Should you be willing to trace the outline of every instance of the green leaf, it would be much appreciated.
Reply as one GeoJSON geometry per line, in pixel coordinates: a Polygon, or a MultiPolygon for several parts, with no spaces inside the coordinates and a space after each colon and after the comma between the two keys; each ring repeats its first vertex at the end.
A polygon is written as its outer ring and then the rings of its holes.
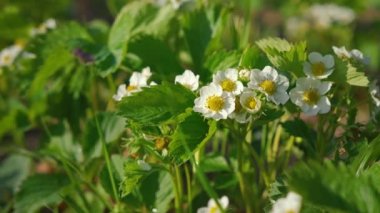
{"type": "MultiPolygon", "coordinates": [[[[151,35],[160,36],[167,33],[170,28],[169,25],[175,14],[173,8],[168,6],[160,10],[147,2],[141,1],[133,1],[126,5],[121,11],[117,17],[111,29],[108,42],[108,46],[109,50],[112,55],[107,57],[115,61],[114,66],[109,67],[109,69],[103,71],[101,75],[105,76],[117,70],[117,69],[121,64],[126,54],[130,39],[139,33],[149,34],[151,35]]],[[[156,54],[160,56],[159,49],[154,49],[156,54]]],[[[155,48],[161,47],[156,44],[155,48]]]]}
{"type": "Polygon", "coordinates": [[[281,110],[274,108],[265,108],[259,117],[255,120],[253,124],[256,126],[260,126],[266,124],[279,118],[285,113],[283,110],[281,110]]]}
{"type": "Polygon", "coordinates": [[[31,159],[27,157],[20,155],[11,155],[8,157],[1,163],[0,168],[0,190],[1,194],[6,194],[7,192],[12,193],[16,192],[22,182],[27,176],[29,172],[29,169],[31,165],[31,159]]]}
{"type": "Polygon", "coordinates": [[[139,1],[135,1],[126,5],[119,14],[111,28],[108,43],[108,47],[110,51],[115,59],[115,66],[110,67],[109,69],[103,72],[103,77],[115,71],[122,62],[127,50],[127,45],[129,40],[133,34],[134,29],[145,21],[150,19],[149,13],[146,13],[146,3],[139,1]]]}
{"type": "MultiPolygon", "coordinates": [[[[332,212],[376,212],[380,208],[380,204],[378,201],[380,194],[379,187],[376,186],[378,176],[364,175],[357,175],[351,170],[342,164],[335,166],[330,162],[328,161],[323,165],[317,162],[301,163],[293,168],[288,174],[288,184],[291,189],[302,195],[304,201],[332,212]]],[[[379,173],[373,173],[377,175],[379,173]]]]}
{"type": "Polygon", "coordinates": [[[241,56],[239,63],[239,67],[244,68],[252,69],[254,68],[261,69],[268,65],[269,63],[268,59],[266,57],[262,51],[256,46],[251,46],[246,48],[241,56]]]}
{"type": "Polygon", "coordinates": [[[174,79],[175,75],[182,74],[183,70],[176,56],[164,42],[155,37],[147,35],[139,35],[132,40],[129,45],[129,51],[135,54],[141,58],[145,66],[149,66],[153,71],[163,79],[170,81],[174,79]]]}
{"type": "MultiPolygon", "coordinates": [[[[123,167],[126,162],[126,158],[120,155],[112,155],[111,158],[111,168],[112,174],[115,180],[116,187],[121,186],[121,185],[123,181],[124,173],[124,169],[123,167]]],[[[100,173],[100,180],[101,184],[107,193],[111,195],[112,196],[114,196],[112,185],[107,167],[104,165],[100,173]]]]}
{"type": "Polygon", "coordinates": [[[205,52],[212,35],[212,31],[210,23],[204,9],[199,9],[185,14],[182,20],[182,24],[184,31],[185,38],[193,61],[195,70],[202,70],[203,61],[204,61],[205,52]]]}
{"type": "Polygon", "coordinates": [[[368,87],[369,81],[367,77],[364,72],[359,71],[358,69],[350,64],[348,64],[347,67],[348,68],[346,76],[347,79],[347,83],[354,86],[368,87]]]}
{"type": "Polygon", "coordinates": [[[168,150],[170,155],[176,163],[180,164],[184,162],[189,159],[192,154],[200,147],[202,146],[212,137],[216,130],[216,122],[212,121],[207,122],[199,113],[192,112],[184,121],[180,123],[172,136],[172,140],[169,144],[168,150]]]}
{"type": "Polygon", "coordinates": [[[129,194],[135,190],[140,184],[144,177],[146,177],[153,172],[155,171],[151,169],[149,170],[144,170],[142,167],[137,161],[133,160],[128,160],[124,165],[124,179],[121,186],[122,194],[123,197],[129,194]]]}
{"type": "MultiPolygon", "coordinates": [[[[104,112],[96,115],[102,132],[104,136],[106,143],[112,142],[119,138],[124,131],[125,127],[125,119],[111,112],[104,112]]],[[[89,120],[86,126],[83,142],[82,146],[84,154],[86,154],[88,159],[95,157],[100,157],[101,153],[102,146],[101,139],[96,126],[95,117],[94,119],[89,120]]]]}
{"type": "Polygon", "coordinates": [[[171,202],[174,198],[174,187],[172,179],[169,173],[167,172],[162,171],[159,173],[158,182],[159,184],[158,189],[155,193],[155,206],[157,210],[157,212],[167,212],[170,208],[170,204],[171,202]]]}
{"type": "Polygon", "coordinates": [[[279,69],[290,73],[298,77],[303,76],[303,63],[306,59],[307,55],[306,54],[306,42],[301,42],[292,44],[283,39],[277,38],[268,38],[257,41],[256,43],[262,51],[264,51],[272,64],[279,69]]]}
{"type": "Polygon", "coordinates": [[[185,112],[185,109],[193,106],[194,102],[195,96],[191,91],[182,86],[168,83],[163,83],[163,84],[147,88],[143,88],[143,91],[134,94],[134,95],[124,98],[118,106],[120,114],[126,118],[138,123],[145,125],[154,125],[168,120],[173,117],[185,112]]]}
{"type": "Polygon", "coordinates": [[[21,186],[20,191],[16,194],[15,203],[15,212],[21,212],[19,213],[28,212],[32,212],[37,211],[41,207],[50,204],[54,203],[58,203],[62,200],[61,195],[65,187],[69,186],[69,182],[68,178],[64,175],[60,174],[39,174],[30,177],[23,182],[21,186]]]}
{"type": "Polygon", "coordinates": [[[223,156],[219,155],[210,155],[212,156],[207,156],[203,158],[201,159],[203,159],[200,163],[200,165],[202,168],[204,172],[216,172],[229,171],[231,170],[226,160],[223,156]]]}
{"type": "Polygon", "coordinates": [[[380,159],[380,136],[379,136],[374,139],[368,144],[364,142],[362,142],[363,144],[360,148],[358,154],[353,157],[350,164],[351,168],[357,173],[355,174],[359,174],[362,172],[372,164],[380,159]]]}
{"type": "Polygon", "coordinates": [[[224,70],[228,68],[236,67],[239,63],[239,61],[241,56],[241,52],[237,51],[230,51],[220,50],[222,51],[217,51],[212,53],[211,55],[206,58],[205,65],[206,68],[211,71],[210,73],[216,72],[220,70],[224,70]]]}
{"type": "Polygon", "coordinates": [[[42,65],[37,73],[34,78],[30,88],[29,93],[32,97],[37,97],[44,93],[42,92],[45,88],[47,84],[47,81],[50,77],[61,69],[65,67],[69,62],[73,60],[73,58],[72,54],[65,49],[61,48],[56,48],[53,50],[51,50],[51,54],[44,60],[44,64],[42,65]]]}
{"type": "Polygon", "coordinates": [[[293,136],[300,137],[308,141],[308,142],[312,142],[315,141],[316,135],[315,131],[307,126],[307,125],[303,120],[299,119],[293,119],[295,120],[290,120],[282,123],[282,125],[286,132],[293,136]]]}

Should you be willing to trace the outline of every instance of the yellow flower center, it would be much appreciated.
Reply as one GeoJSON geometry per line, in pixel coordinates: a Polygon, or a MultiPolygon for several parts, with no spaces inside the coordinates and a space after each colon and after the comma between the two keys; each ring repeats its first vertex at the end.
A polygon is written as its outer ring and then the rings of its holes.
{"type": "Polygon", "coordinates": [[[245,104],[247,108],[251,109],[252,110],[256,108],[257,103],[255,98],[253,97],[249,97],[246,102],[245,104]]]}
{"type": "Polygon", "coordinates": [[[286,212],[284,213],[296,213],[296,211],[292,210],[286,210],[286,212]]]}
{"type": "Polygon", "coordinates": [[[305,91],[304,91],[302,99],[303,99],[303,101],[309,105],[313,105],[317,104],[318,100],[319,102],[320,97],[319,93],[314,89],[310,89],[305,91]]]}
{"type": "Polygon", "coordinates": [[[232,81],[228,79],[224,80],[223,80],[220,85],[221,85],[221,86],[224,91],[231,92],[235,90],[236,86],[235,82],[232,81]]]}
{"type": "Polygon", "coordinates": [[[319,76],[324,74],[326,70],[325,65],[321,62],[317,62],[319,63],[312,64],[312,72],[314,76],[319,76]]]}
{"type": "Polygon", "coordinates": [[[276,85],[273,81],[269,80],[266,80],[262,81],[259,85],[267,94],[271,95],[275,93],[276,89],[276,85]]]}
{"type": "Polygon", "coordinates": [[[11,60],[11,56],[9,55],[4,55],[2,59],[5,64],[9,64],[11,60]]]}
{"type": "Polygon", "coordinates": [[[137,87],[132,85],[130,85],[127,87],[127,91],[133,91],[137,89],[137,87]]]}
{"type": "Polygon", "coordinates": [[[222,108],[223,110],[224,105],[224,101],[222,97],[220,96],[210,96],[209,98],[208,96],[207,103],[207,108],[208,108],[213,111],[217,111],[216,112],[221,110],[222,108]]]}
{"type": "Polygon", "coordinates": [[[218,207],[216,206],[212,206],[214,207],[209,208],[209,213],[217,213],[218,211],[218,207]]]}

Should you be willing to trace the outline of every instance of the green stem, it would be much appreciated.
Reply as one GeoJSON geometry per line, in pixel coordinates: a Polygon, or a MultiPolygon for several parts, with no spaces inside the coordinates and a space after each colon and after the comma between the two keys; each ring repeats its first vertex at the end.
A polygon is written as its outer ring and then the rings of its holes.
{"type": "Polygon", "coordinates": [[[191,185],[191,181],[189,167],[188,165],[183,166],[185,167],[185,173],[187,189],[187,198],[188,208],[188,212],[192,212],[192,196],[191,185]]]}
{"type": "Polygon", "coordinates": [[[102,143],[102,147],[107,168],[114,196],[116,200],[116,203],[118,207],[120,206],[120,202],[116,187],[116,185],[112,170],[111,166],[110,157],[107,148],[105,139],[100,127],[99,122],[95,114],[95,111],[93,111],[93,115],[95,119],[96,127],[102,143]]]}
{"type": "Polygon", "coordinates": [[[246,209],[245,209],[247,213],[251,213],[253,212],[251,196],[249,184],[248,186],[247,181],[247,176],[245,173],[243,166],[245,164],[244,153],[243,145],[244,141],[240,141],[239,143],[238,141],[238,148],[237,152],[238,162],[238,176],[240,189],[245,205],[246,209]]]}
{"type": "Polygon", "coordinates": [[[176,213],[180,213],[182,212],[181,203],[181,197],[180,186],[178,182],[177,167],[176,165],[172,165],[170,171],[175,188],[175,205],[176,213]]]}

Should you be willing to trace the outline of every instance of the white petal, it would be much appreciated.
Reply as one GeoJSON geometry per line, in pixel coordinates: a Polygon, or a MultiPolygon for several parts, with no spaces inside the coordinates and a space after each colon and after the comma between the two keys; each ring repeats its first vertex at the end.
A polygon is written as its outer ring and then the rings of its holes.
{"type": "Polygon", "coordinates": [[[325,96],[321,97],[321,98],[318,103],[319,112],[320,114],[324,114],[330,111],[331,107],[331,104],[329,100],[326,96],[325,96]]]}
{"type": "Polygon", "coordinates": [[[220,202],[221,206],[225,209],[227,208],[229,204],[229,200],[227,196],[223,196],[220,200],[220,202]]]}
{"type": "Polygon", "coordinates": [[[225,74],[225,78],[227,78],[233,81],[237,81],[238,79],[238,71],[235,69],[229,68],[231,69],[228,69],[226,70],[224,76],[225,74]]]}
{"type": "Polygon", "coordinates": [[[325,55],[323,58],[323,60],[324,64],[327,69],[331,69],[334,65],[334,59],[332,55],[325,55]]]}
{"type": "Polygon", "coordinates": [[[320,95],[324,95],[325,94],[331,89],[332,83],[333,82],[321,82],[321,83],[318,88],[318,91],[320,95]]]}
{"type": "Polygon", "coordinates": [[[286,90],[287,90],[289,86],[289,82],[288,78],[283,75],[278,75],[278,78],[276,83],[279,85],[277,86],[281,86],[281,89],[286,90]]]}
{"type": "Polygon", "coordinates": [[[308,76],[313,76],[312,71],[312,67],[310,63],[308,62],[304,62],[303,67],[303,69],[304,73],[308,76]]]}
{"type": "Polygon", "coordinates": [[[278,76],[278,74],[277,70],[270,66],[265,66],[261,73],[261,77],[262,75],[265,79],[272,80],[276,80],[278,76]]]}
{"type": "Polygon", "coordinates": [[[278,91],[272,96],[276,105],[281,104],[285,104],[289,99],[289,95],[285,92],[287,91],[282,91],[280,90],[278,91]]]}
{"type": "Polygon", "coordinates": [[[197,213],[209,213],[210,210],[208,209],[210,208],[204,207],[200,208],[197,210],[197,213]]]}
{"type": "Polygon", "coordinates": [[[323,58],[321,54],[317,52],[313,52],[309,54],[308,58],[310,62],[314,64],[315,63],[317,63],[323,61],[323,58]]]}
{"type": "Polygon", "coordinates": [[[314,105],[316,106],[309,106],[306,104],[302,106],[301,107],[302,110],[306,115],[313,116],[317,114],[319,110],[318,106],[314,105]]]}

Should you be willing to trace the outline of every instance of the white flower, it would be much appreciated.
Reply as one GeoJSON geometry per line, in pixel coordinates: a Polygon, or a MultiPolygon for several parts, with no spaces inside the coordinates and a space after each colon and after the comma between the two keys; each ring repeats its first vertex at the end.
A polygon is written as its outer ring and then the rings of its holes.
{"type": "Polygon", "coordinates": [[[235,69],[228,69],[225,71],[218,71],[213,77],[213,83],[221,86],[223,90],[224,91],[230,93],[234,95],[239,95],[243,90],[243,84],[239,81],[238,80],[238,71],[235,69]]]}
{"type": "Polygon", "coordinates": [[[316,4],[312,6],[311,6],[307,12],[307,16],[319,27],[327,28],[331,26],[334,22],[339,24],[346,25],[352,22],[355,18],[355,14],[353,10],[349,8],[340,6],[333,4],[326,4],[322,5],[320,4],[316,4]]]}
{"type": "Polygon", "coordinates": [[[55,19],[49,18],[51,19],[48,19],[37,27],[38,28],[33,28],[30,33],[33,36],[39,35],[47,33],[48,30],[51,30],[56,28],[56,23],[55,19]]]}
{"type": "Polygon", "coordinates": [[[308,115],[315,115],[319,113],[322,114],[326,113],[330,111],[331,105],[329,99],[325,95],[330,89],[333,83],[327,82],[322,82],[318,79],[306,78],[299,78],[296,83],[296,87],[291,90],[289,94],[291,100],[295,105],[299,106],[304,113],[308,115]]]}
{"type": "Polygon", "coordinates": [[[241,123],[247,123],[252,117],[251,115],[256,113],[260,110],[261,106],[261,101],[257,98],[257,94],[254,91],[246,89],[240,96],[235,97],[235,108],[234,112],[229,115],[229,118],[234,119],[238,122],[241,123]]]}
{"type": "Polygon", "coordinates": [[[151,166],[143,160],[138,160],[137,163],[139,165],[140,169],[144,171],[148,171],[151,170],[151,166]]]}
{"type": "Polygon", "coordinates": [[[143,69],[141,73],[143,77],[144,76],[147,80],[148,79],[150,78],[152,74],[150,68],[151,67],[147,67],[143,68],[143,69]]]}
{"type": "Polygon", "coordinates": [[[364,56],[364,55],[361,51],[357,49],[354,49],[350,51],[350,53],[353,59],[354,59],[366,65],[368,65],[370,63],[370,59],[368,57],[364,56]]]}
{"type": "Polygon", "coordinates": [[[251,72],[251,71],[247,69],[243,69],[239,71],[239,79],[244,82],[248,82],[250,80],[251,72]]]}
{"type": "MultiPolygon", "coordinates": [[[[208,203],[207,207],[198,208],[197,213],[219,213],[221,212],[216,203],[213,199],[210,199],[208,202],[208,203]]],[[[229,200],[227,196],[223,196],[219,201],[220,204],[224,210],[228,207],[229,203],[229,200]]]]}
{"type": "Polygon", "coordinates": [[[51,29],[55,29],[56,27],[56,20],[51,18],[49,19],[44,22],[44,25],[47,27],[45,28],[51,29]]]}
{"type": "Polygon", "coordinates": [[[186,69],[182,75],[177,75],[175,78],[175,83],[178,83],[191,90],[192,91],[194,91],[198,89],[199,85],[199,75],[195,75],[192,71],[186,69]]]}
{"type": "Polygon", "coordinates": [[[117,92],[114,96],[113,94],[113,99],[117,101],[121,101],[122,98],[128,95],[127,94],[126,84],[122,84],[118,86],[117,92]]]}
{"type": "Polygon", "coordinates": [[[343,59],[347,59],[351,58],[351,53],[343,46],[339,48],[335,46],[332,47],[332,48],[334,52],[339,58],[343,59]]]}
{"type": "MultiPolygon", "coordinates": [[[[129,80],[129,85],[123,84],[119,85],[117,92],[113,97],[114,100],[119,101],[125,96],[129,96],[133,93],[141,91],[142,86],[143,87],[147,87],[148,86],[147,82],[151,74],[149,67],[143,69],[141,73],[139,72],[133,72],[129,80]]],[[[151,86],[153,86],[156,84],[152,81],[151,86]]]]}
{"type": "Polygon", "coordinates": [[[372,82],[369,86],[369,88],[370,94],[374,102],[377,107],[380,107],[380,88],[378,84],[378,81],[376,80],[372,82]]]}
{"type": "Polygon", "coordinates": [[[351,58],[357,61],[366,65],[367,65],[371,62],[370,61],[369,57],[364,56],[364,55],[360,50],[356,49],[354,49],[350,51],[346,50],[347,49],[343,46],[339,48],[334,46],[332,47],[334,51],[334,52],[339,58],[344,59],[349,59],[351,58]]]}
{"type": "Polygon", "coordinates": [[[289,97],[286,91],[289,86],[289,82],[287,78],[283,75],[279,75],[277,71],[273,67],[267,66],[261,71],[256,69],[251,73],[250,83],[248,83],[248,87],[253,89],[257,89],[260,91],[264,92],[268,99],[275,103],[277,105],[284,104],[288,101],[289,97]]]}
{"type": "Polygon", "coordinates": [[[211,84],[200,89],[200,97],[196,98],[194,102],[195,104],[194,111],[202,113],[204,117],[208,118],[212,118],[216,120],[225,119],[234,111],[235,107],[235,99],[232,95],[228,93],[223,91],[221,86],[215,84],[211,84]]]}
{"type": "Polygon", "coordinates": [[[12,65],[17,57],[21,52],[22,51],[22,47],[19,45],[13,45],[4,49],[0,52],[0,68],[3,67],[8,67],[12,65]]]}
{"type": "Polygon", "coordinates": [[[285,198],[281,198],[277,200],[273,206],[271,213],[299,213],[301,209],[302,201],[302,197],[296,193],[292,192],[289,192],[285,198]]]}
{"type": "Polygon", "coordinates": [[[239,123],[246,123],[250,120],[251,116],[242,106],[240,102],[240,98],[241,97],[237,96],[235,98],[235,110],[227,117],[235,120],[239,123]]]}
{"type": "Polygon", "coordinates": [[[256,113],[260,110],[261,106],[261,102],[257,97],[256,93],[253,91],[249,91],[247,90],[242,93],[240,97],[240,103],[243,108],[248,112],[252,114],[256,113]]]}
{"type": "Polygon", "coordinates": [[[304,66],[303,69],[306,75],[310,77],[313,77],[319,79],[323,79],[328,77],[333,71],[334,63],[334,59],[332,55],[327,55],[323,56],[319,53],[315,52],[313,52],[309,54],[308,58],[310,62],[304,62],[304,66]]]}

